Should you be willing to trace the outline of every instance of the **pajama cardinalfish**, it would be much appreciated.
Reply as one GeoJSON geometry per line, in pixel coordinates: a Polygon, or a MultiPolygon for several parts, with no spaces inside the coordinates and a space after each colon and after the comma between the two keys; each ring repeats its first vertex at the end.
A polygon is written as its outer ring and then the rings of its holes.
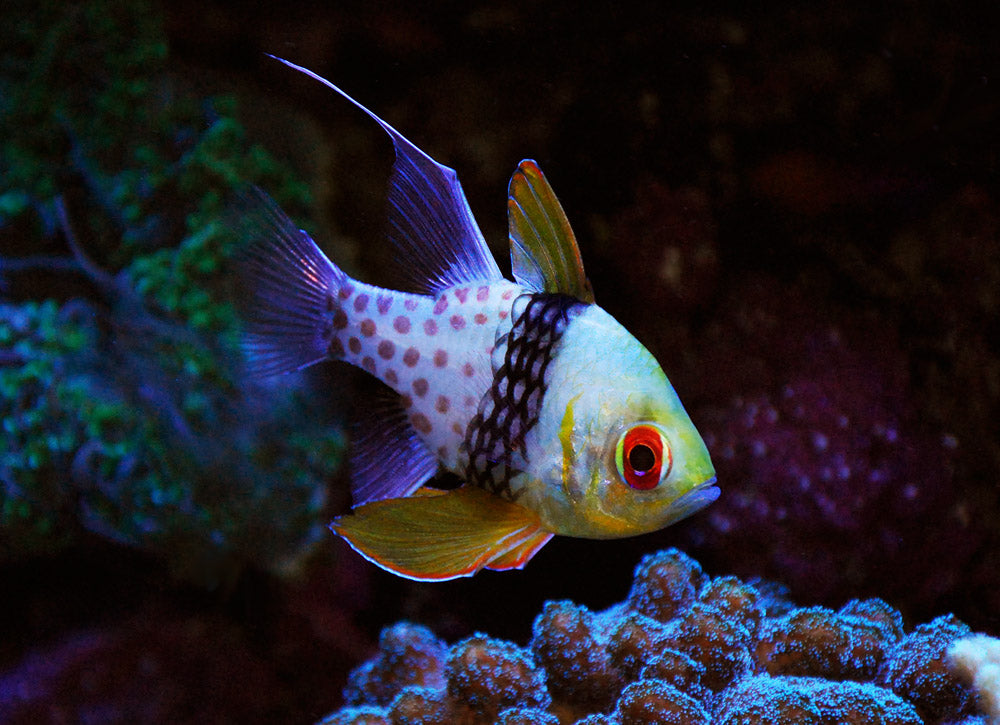
{"type": "Polygon", "coordinates": [[[245,259],[249,357],[263,374],[286,373],[326,360],[344,360],[381,379],[392,392],[365,407],[351,451],[353,512],[335,519],[330,527],[366,559],[393,573],[416,580],[442,580],[471,575],[484,567],[499,570],[523,567],[555,534],[599,539],[625,537],[658,530],[706,506],[719,495],[709,453],[663,371],[650,352],[595,302],[572,230],[556,196],[534,161],[521,161],[508,189],[509,238],[514,282],[503,278],[478,228],[454,171],[434,161],[388,124],[332,84],[302,67],[281,61],[328,86],[370,116],[391,138],[395,152],[389,192],[389,234],[408,292],[381,288],[348,277],[265,196],[245,259]],[[423,486],[441,468],[459,475],[465,484],[446,491],[423,486]]]}

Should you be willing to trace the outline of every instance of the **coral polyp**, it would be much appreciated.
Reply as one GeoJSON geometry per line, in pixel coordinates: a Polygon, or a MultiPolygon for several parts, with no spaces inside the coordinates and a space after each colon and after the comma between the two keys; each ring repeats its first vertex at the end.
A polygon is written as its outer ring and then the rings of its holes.
{"type": "Polygon", "coordinates": [[[900,612],[881,599],[852,600],[837,610],[821,607],[796,608],[768,589],[728,576],[711,578],[696,561],[674,548],[645,557],[638,566],[627,600],[599,613],[569,601],[547,602],[535,620],[530,641],[525,647],[479,634],[448,646],[422,627],[403,622],[383,631],[378,655],[356,669],[344,697],[349,706],[332,714],[324,723],[390,723],[397,725],[556,723],[583,725],[642,725],[664,723],[747,725],[778,723],[918,725],[985,722],[983,710],[999,701],[993,691],[1000,639],[968,639],[970,629],[951,614],[906,631],[900,612]]]}

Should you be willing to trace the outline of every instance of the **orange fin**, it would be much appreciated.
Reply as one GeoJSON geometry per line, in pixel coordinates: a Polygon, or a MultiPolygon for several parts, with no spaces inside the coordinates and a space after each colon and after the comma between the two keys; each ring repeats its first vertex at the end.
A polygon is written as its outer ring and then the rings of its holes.
{"type": "Polygon", "coordinates": [[[536,533],[524,539],[523,543],[505,554],[493,559],[488,563],[486,568],[494,570],[522,569],[533,556],[552,538],[553,534],[539,527],[536,533]]]}
{"type": "Polygon", "coordinates": [[[534,291],[567,294],[587,303],[594,303],[592,288],[585,274],[576,238],[557,197],[534,160],[527,159],[522,161],[511,178],[508,189],[508,222],[513,276],[516,281],[534,291]]]}
{"type": "Polygon", "coordinates": [[[501,569],[522,566],[548,539],[550,534],[542,529],[538,517],[523,506],[507,501],[473,486],[466,486],[452,491],[439,491],[422,488],[411,497],[380,500],[360,506],[350,514],[335,519],[330,527],[365,558],[388,571],[407,578],[424,581],[446,580],[471,575],[496,561],[501,569]]]}

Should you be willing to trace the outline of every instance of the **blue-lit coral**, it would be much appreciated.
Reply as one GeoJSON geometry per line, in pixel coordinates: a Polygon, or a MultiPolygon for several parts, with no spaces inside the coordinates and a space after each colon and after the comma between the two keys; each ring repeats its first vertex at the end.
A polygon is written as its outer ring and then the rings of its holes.
{"type": "Polygon", "coordinates": [[[560,722],[581,725],[650,725],[657,723],[749,725],[780,723],[916,725],[923,723],[975,722],[978,717],[976,693],[947,657],[948,647],[968,634],[968,627],[950,615],[905,632],[901,614],[881,599],[853,600],[837,610],[819,607],[795,608],[772,591],[729,577],[710,578],[690,557],[673,549],[645,557],[638,567],[628,599],[599,613],[568,601],[548,602],[534,624],[528,648],[476,634],[448,648],[425,629],[404,623],[385,630],[377,656],[354,671],[344,696],[349,706],[330,717],[345,717],[365,706],[364,717],[382,717],[394,724],[560,722]],[[411,638],[399,632],[419,632],[421,657],[401,656],[411,638]],[[400,662],[398,670],[385,668],[390,661],[400,662]],[[423,673],[413,670],[422,661],[423,673]]]}
{"type": "Polygon", "coordinates": [[[918,626],[894,645],[877,673],[877,682],[913,702],[924,719],[931,721],[953,713],[968,714],[974,698],[969,687],[957,678],[949,665],[948,651],[953,643],[971,634],[968,626],[953,616],[947,615],[918,626]]]}
{"type": "Polygon", "coordinates": [[[225,200],[245,184],[263,183],[301,211],[306,195],[287,170],[245,139],[232,99],[197,97],[176,88],[166,73],[166,45],[158,14],[143,3],[93,0],[67,8],[56,3],[14,3],[0,33],[4,51],[0,67],[0,233],[5,251],[0,259],[0,392],[0,562],[61,548],[87,532],[162,555],[178,573],[214,584],[233,577],[245,562],[284,572],[324,534],[326,486],[342,457],[343,441],[333,421],[293,385],[264,387],[245,383],[238,351],[238,324],[230,298],[229,262],[239,242],[225,200]]]}
{"type": "Polygon", "coordinates": [[[347,704],[360,705],[365,704],[388,705],[404,688],[422,688],[428,691],[440,690],[445,684],[444,666],[446,646],[424,627],[403,622],[386,628],[380,634],[379,655],[352,672],[344,694],[347,704]]]}
{"type": "Polygon", "coordinates": [[[463,716],[473,719],[481,717],[493,718],[502,710],[514,707],[547,708],[552,702],[545,684],[544,670],[538,667],[530,653],[514,644],[477,634],[453,645],[450,651],[447,666],[447,690],[453,701],[459,717],[463,716]]]}

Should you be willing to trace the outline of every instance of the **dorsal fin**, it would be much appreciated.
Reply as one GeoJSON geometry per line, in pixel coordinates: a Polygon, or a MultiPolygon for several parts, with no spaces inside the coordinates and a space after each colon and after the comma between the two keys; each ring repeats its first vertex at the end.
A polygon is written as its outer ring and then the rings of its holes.
{"type": "Polygon", "coordinates": [[[510,180],[508,192],[508,220],[513,274],[517,282],[534,291],[567,294],[587,303],[594,302],[593,292],[586,276],[576,239],[568,220],[554,192],[535,162],[529,159],[521,162],[510,180]]]}
{"type": "Polygon", "coordinates": [[[412,291],[434,295],[442,290],[468,282],[500,280],[502,276],[475,221],[454,170],[436,162],[414,145],[391,126],[335,85],[307,69],[275,56],[270,56],[326,85],[376,121],[392,139],[396,157],[391,173],[389,195],[389,237],[399,253],[400,270],[412,291]]]}

